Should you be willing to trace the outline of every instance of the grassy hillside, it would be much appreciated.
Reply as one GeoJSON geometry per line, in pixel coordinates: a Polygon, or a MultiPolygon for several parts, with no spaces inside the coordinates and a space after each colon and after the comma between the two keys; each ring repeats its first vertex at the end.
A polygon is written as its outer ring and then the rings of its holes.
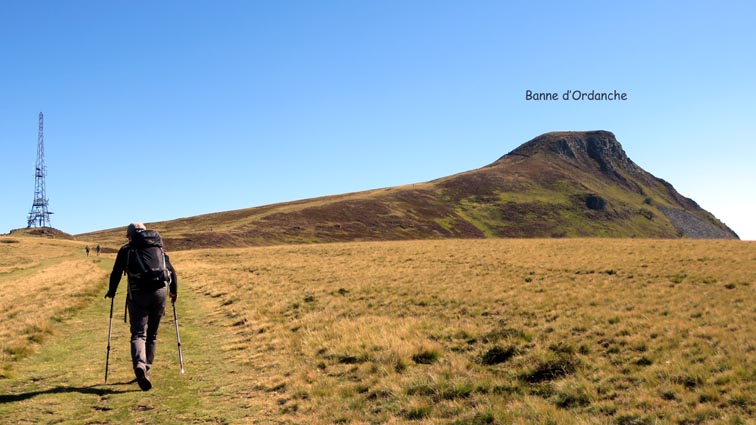
{"type": "MultiPolygon", "coordinates": [[[[48,310],[38,315],[24,296],[2,301],[2,319],[9,320],[13,308],[33,316],[50,330],[42,341],[26,340],[29,355],[23,359],[6,358],[8,378],[0,380],[0,415],[9,422],[128,423],[593,423],[748,423],[756,421],[756,349],[754,345],[756,244],[736,241],[581,239],[492,239],[325,244],[174,252],[173,259],[183,282],[179,302],[187,375],[178,376],[172,322],[164,319],[153,392],[142,394],[130,380],[127,333],[122,323],[115,326],[110,385],[102,385],[108,305],[102,298],[104,278],[93,293],[85,292],[83,307],[63,318],[48,310]]],[[[16,259],[3,263],[2,284],[15,286],[35,261],[32,242],[2,243],[16,259]]],[[[84,255],[71,242],[50,252],[63,259],[84,255]]],[[[71,292],[56,295],[63,300],[80,291],[67,286],[71,292]]],[[[61,269],[42,267],[52,277],[61,269]]]]}
{"type": "Polygon", "coordinates": [[[53,324],[65,321],[90,302],[95,290],[99,290],[106,272],[103,268],[98,266],[103,259],[94,257],[85,258],[84,243],[26,237],[0,237],[0,315],[4,324],[0,330],[0,376],[6,376],[10,364],[32,353],[34,347],[43,342],[50,334],[53,324]]]}
{"type": "MultiPolygon", "coordinates": [[[[172,250],[322,242],[504,237],[634,237],[657,238],[738,238],[732,231],[693,201],[679,194],[670,184],[651,175],[630,160],[612,133],[603,131],[549,133],[533,139],[486,167],[424,183],[311,199],[148,224],[162,233],[172,250]]],[[[115,245],[123,242],[124,227],[78,236],[85,240],[115,245]]]]}

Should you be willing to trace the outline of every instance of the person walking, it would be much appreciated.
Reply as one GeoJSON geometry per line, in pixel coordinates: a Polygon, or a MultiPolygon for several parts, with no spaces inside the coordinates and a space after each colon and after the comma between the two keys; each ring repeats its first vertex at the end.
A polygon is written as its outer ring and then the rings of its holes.
{"type": "Polygon", "coordinates": [[[134,372],[139,387],[144,391],[152,389],[151,374],[156,350],[158,329],[165,310],[166,299],[169,297],[174,304],[177,299],[177,276],[168,256],[164,250],[161,237],[156,231],[146,229],[142,223],[136,222],[128,225],[126,235],[129,242],[119,249],[109,281],[109,289],[104,298],[114,298],[122,275],[127,274],[128,280],[127,303],[130,321],[131,341],[131,354],[134,372]]]}
{"type": "Polygon", "coordinates": [[[86,256],[88,257],[90,253],[90,249],[89,245],[86,245],[85,248],[86,256]]]}
{"type": "Polygon", "coordinates": [[[99,256],[101,252],[101,245],[99,244],[97,244],[95,250],[97,256],[99,256]]]}

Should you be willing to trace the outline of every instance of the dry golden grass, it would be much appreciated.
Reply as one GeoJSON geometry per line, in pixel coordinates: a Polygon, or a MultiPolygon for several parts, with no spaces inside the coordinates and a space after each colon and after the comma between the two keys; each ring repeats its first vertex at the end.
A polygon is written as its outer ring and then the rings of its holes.
{"type": "MultiPolygon", "coordinates": [[[[603,424],[702,423],[754,423],[756,419],[756,299],[756,243],[736,241],[578,239],[562,240],[456,240],[330,244],[173,252],[172,261],[178,270],[187,376],[169,375],[171,326],[164,322],[159,381],[154,409],[135,412],[133,404],[142,395],[117,386],[94,389],[80,382],[100,382],[105,333],[105,303],[101,298],[112,254],[100,259],[83,257],[83,243],[26,238],[0,238],[0,310],[3,368],[33,351],[39,343],[55,345],[47,354],[29,357],[20,370],[47,378],[59,357],[64,367],[73,368],[83,356],[97,358],[96,363],[86,362],[89,375],[56,384],[28,383],[23,376],[6,380],[5,392],[18,382],[28,389],[5,396],[4,415],[18,421],[46,418],[65,422],[67,413],[28,413],[25,397],[35,397],[57,407],[49,412],[68,412],[84,422],[101,423],[128,417],[132,422],[305,423],[510,423],[603,424]],[[67,338],[45,338],[57,320],[63,329],[97,329],[90,335],[78,335],[78,344],[88,347],[86,353],[67,353],[67,338]],[[95,407],[80,403],[90,395],[95,407]],[[89,302],[86,313],[73,313],[89,302]],[[182,394],[173,394],[168,388],[181,388],[182,394]]],[[[112,364],[114,376],[128,377],[127,351],[118,351],[112,364]]],[[[124,336],[119,337],[117,347],[125,350],[124,336]]]]}
{"type": "Polygon", "coordinates": [[[92,292],[101,289],[106,271],[96,265],[100,260],[93,257],[85,257],[83,245],[72,242],[23,237],[2,237],[0,243],[0,319],[4,325],[0,328],[0,375],[7,375],[10,363],[26,356],[33,352],[35,346],[41,343],[51,331],[51,322],[63,320],[74,311],[84,306],[92,292]]]}
{"type": "Polygon", "coordinates": [[[173,258],[186,286],[216,303],[207,325],[224,327],[230,336],[220,349],[239,367],[229,390],[275,421],[330,423],[385,423],[415,421],[426,423],[675,423],[756,421],[756,346],[754,286],[756,244],[730,241],[572,239],[568,240],[461,240],[338,244],[176,252],[173,258]]]}

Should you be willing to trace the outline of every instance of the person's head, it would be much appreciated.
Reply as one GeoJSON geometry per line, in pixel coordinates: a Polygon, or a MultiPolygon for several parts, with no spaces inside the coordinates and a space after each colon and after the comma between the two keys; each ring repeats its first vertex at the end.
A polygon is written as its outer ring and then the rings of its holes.
{"type": "Polygon", "coordinates": [[[146,227],[140,222],[133,222],[127,226],[127,230],[126,235],[129,240],[131,240],[134,234],[138,231],[142,230],[146,230],[146,227]]]}

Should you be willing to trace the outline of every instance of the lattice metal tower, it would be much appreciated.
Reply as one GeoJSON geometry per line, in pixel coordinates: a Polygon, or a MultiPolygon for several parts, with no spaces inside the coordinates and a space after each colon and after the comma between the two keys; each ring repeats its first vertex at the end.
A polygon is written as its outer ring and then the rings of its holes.
{"type": "Polygon", "coordinates": [[[39,114],[39,125],[35,177],[35,188],[33,204],[28,216],[28,223],[27,228],[34,227],[51,227],[49,215],[53,213],[48,211],[48,200],[46,196],[45,181],[45,177],[47,172],[44,157],[43,115],[41,111],[39,114]]]}

